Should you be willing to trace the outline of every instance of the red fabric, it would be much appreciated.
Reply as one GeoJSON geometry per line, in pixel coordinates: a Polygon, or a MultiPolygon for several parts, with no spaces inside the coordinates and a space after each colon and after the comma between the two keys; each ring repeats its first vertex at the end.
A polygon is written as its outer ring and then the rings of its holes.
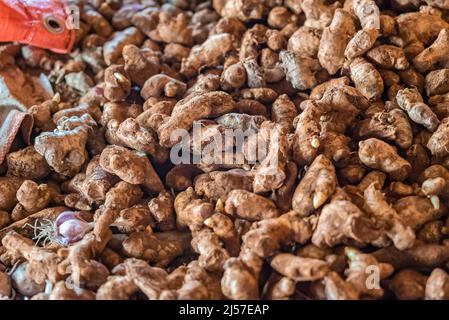
{"type": "Polygon", "coordinates": [[[68,53],[72,49],[75,37],[75,30],[68,30],[65,24],[67,20],[67,14],[65,10],[65,0],[0,0],[0,42],[18,42],[42,48],[49,49],[58,53],[68,53]],[[63,23],[64,29],[62,33],[55,34],[48,31],[44,23],[44,17],[52,16],[63,23]]]}

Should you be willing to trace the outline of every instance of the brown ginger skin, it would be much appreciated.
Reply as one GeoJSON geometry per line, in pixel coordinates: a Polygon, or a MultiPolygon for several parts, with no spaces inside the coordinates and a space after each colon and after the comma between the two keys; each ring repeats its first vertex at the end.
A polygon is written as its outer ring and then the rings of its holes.
{"type": "Polygon", "coordinates": [[[404,269],[395,274],[391,281],[389,286],[395,295],[397,299],[404,300],[412,300],[423,299],[425,295],[426,281],[427,277],[420,273],[414,270],[410,269],[404,269]]]}
{"type": "Polygon", "coordinates": [[[180,141],[180,137],[171,137],[173,131],[177,129],[189,130],[192,126],[194,121],[215,116],[216,117],[232,110],[234,106],[234,103],[231,96],[224,92],[216,91],[196,95],[194,94],[178,102],[175,106],[170,117],[165,120],[158,128],[158,133],[160,144],[165,147],[171,147],[180,141]]]}
{"type": "Polygon", "coordinates": [[[307,281],[311,281],[323,278],[329,270],[328,264],[324,261],[317,259],[299,257],[292,254],[285,253],[281,253],[273,257],[271,261],[271,265],[276,271],[285,276],[298,282],[307,281]]]}
{"type": "Polygon", "coordinates": [[[104,94],[105,98],[112,102],[119,102],[125,100],[131,91],[131,82],[128,77],[129,77],[125,70],[123,65],[110,65],[105,71],[105,89],[104,94]]]}
{"type": "Polygon", "coordinates": [[[351,61],[349,65],[349,74],[351,79],[354,83],[356,88],[359,89],[366,98],[371,101],[375,101],[379,99],[384,89],[384,85],[383,80],[380,74],[374,66],[363,58],[359,57],[351,61]]]}
{"type": "Polygon", "coordinates": [[[318,58],[322,66],[332,75],[336,73],[343,65],[345,57],[344,55],[346,47],[350,39],[355,34],[355,25],[352,17],[349,12],[342,9],[337,9],[330,25],[323,30],[323,35],[322,35],[318,52],[318,58]]]}
{"type": "Polygon", "coordinates": [[[171,97],[177,97],[179,98],[183,96],[188,86],[183,82],[163,74],[157,74],[159,75],[154,75],[147,80],[142,87],[141,94],[144,99],[148,99],[152,97],[156,97],[157,98],[162,96],[171,97]]]}
{"type": "Polygon", "coordinates": [[[447,55],[449,51],[448,44],[449,36],[448,29],[441,29],[438,36],[432,44],[413,59],[413,63],[417,70],[421,72],[424,72],[428,70],[435,64],[440,62],[445,63],[447,60],[447,55]]]}
{"type": "Polygon", "coordinates": [[[264,197],[250,192],[245,190],[234,190],[229,193],[224,206],[225,212],[231,215],[251,221],[255,221],[273,218],[277,217],[279,213],[274,202],[264,197]]]}
{"type": "Polygon", "coordinates": [[[292,209],[302,216],[307,216],[317,209],[321,207],[334,192],[337,185],[337,180],[335,174],[335,167],[325,156],[320,155],[313,162],[303,178],[298,185],[294,193],[292,200],[292,209]]]}
{"type": "Polygon", "coordinates": [[[439,124],[439,121],[437,117],[429,107],[424,103],[422,98],[419,92],[415,89],[404,89],[397,92],[396,98],[398,105],[405,111],[406,111],[411,120],[417,123],[423,125],[427,129],[432,132],[436,130],[439,124]]]}
{"type": "Polygon", "coordinates": [[[393,242],[396,248],[400,250],[410,249],[414,245],[415,235],[412,229],[404,224],[401,218],[398,214],[385,200],[381,192],[375,188],[373,184],[364,191],[364,196],[367,210],[378,222],[381,225],[385,228],[385,233],[393,242]]]}
{"type": "Polygon", "coordinates": [[[148,49],[141,49],[134,45],[131,44],[124,47],[122,52],[125,63],[125,71],[133,82],[140,86],[143,86],[146,80],[158,73],[159,69],[159,58],[154,54],[152,50],[148,49]]]}
{"type": "Polygon", "coordinates": [[[122,147],[116,146],[108,146],[102,153],[100,157],[100,166],[106,171],[115,174],[125,181],[132,184],[141,184],[146,188],[153,192],[159,192],[164,189],[161,181],[147,157],[143,154],[139,152],[134,152],[122,147]]]}
{"type": "Polygon", "coordinates": [[[8,168],[8,172],[12,175],[20,177],[27,179],[40,179],[46,177],[50,172],[50,168],[45,160],[45,158],[38,153],[32,145],[26,148],[19,151],[9,153],[6,159],[7,164],[8,168]]]}
{"type": "Polygon", "coordinates": [[[394,148],[381,140],[374,138],[370,138],[359,143],[359,157],[363,164],[373,169],[380,170],[390,175],[392,179],[400,181],[406,179],[411,170],[411,166],[408,162],[398,155],[394,148]],[[383,152],[379,154],[379,150],[383,150],[383,152]]]}
{"type": "Polygon", "coordinates": [[[87,152],[85,147],[88,137],[88,130],[84,126],[80,126],[72,130],[56,133],[46,132],[37,137],[35,144],[36,151],[46,159],[48,164],[58,173],[68,176],[73,176],[80,171],[81,167],[87,159],[87,152]]]}
{"type": "Polygon", "coordinates": [[[425,288],[425,296],[426,300],[449,300],[449,276],[443,269],[437,268],[432,271],[432,272],[427,280],[425,288]]]}

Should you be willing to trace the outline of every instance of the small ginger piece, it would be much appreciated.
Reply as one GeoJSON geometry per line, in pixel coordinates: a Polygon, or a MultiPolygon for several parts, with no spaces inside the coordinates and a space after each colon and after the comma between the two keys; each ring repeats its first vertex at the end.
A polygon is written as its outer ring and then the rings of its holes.
{"type": "Polygon", "coordinates": [[[120,211],[119,215],[115,221],[114,226],[122,233],[131,234],[131,233],[144,231],[148,227],[154,227],[155,223],[154,223],[152,215],[147,205],[145,204],[138,204],[128,208],[124,209],[120,211]]]}
{"type": "Polygon", "coordinates": [[[168,191],[162,191],[157,197],[150,200],[148,204],[148,207],[157,226],[161,231],[167,231],[172,230],[175,226],[174,201],[173,197],[168,191]]]}
{"type": "Polygon", "coordinates": [[[439,32],[438,36],[432,44],[432,45],[425,49],[420,53],[413,59],[413,64],[418,71],[423,72],[427,71],[434,65],[438,63],[445,63],[448,61],[447,56],[449,53],[449,45],[448,47],[449,39],[449,31],[446,27],[439,32]]]}
{"type": "Polygon", "coordinates": [[[141,87],[144,85],[145,81],[159,72],[159,58],[155,55],[153,51],[149,49],[139,49],[135,44],[126,45],[123,49],[123,56],[125,63],[125,71],[129,76],[132,81],[141,87]]]}
{"type": "Polygon", "coordinates": [[[265,121],[262,125],[259,133],[262,137],[266,135],[268,142],[268,152],[266,156],[255,170],[254,175],[253,187],[255,193],[261,193],[279,189],[286,178],[285,168],[287,159],[288,148],[288,144],[286,130],[284,126],[265,121]]]}
{"type": "Polygon", "coordinates": [[[394,246],[390,246],[378,250],[373,253],[377,260],[382,262],[386,262],[393,265],[395,269],[410,267],[410,268],[417,267],[421,268],[424,267],[429,268],[442,267],[449,259],[449,249],[447,245],[433,244],[426,244],[416,240],[414,246],[408,249],[400,251],[394,246]]]}
{"type": "Polygon", "coordinates": [[[225,203],[225,212],[231,215],[244,219],[251,221],[255,221],[273,218],[277,217],[279,215],[278,211],[274,202],[264,197],[245,190],[239,189],[241,190],[234,190],[229,193],[225,203]]]}
{"type": "Polygon", "coordinates": [[[390,288],[393,292],[398,300],[414,300],[423,299],[425,295],[426,281],[428,277],[414,270],[410,269],[403,269],[396,274],[392,279],[390,284],[390,288]]]}
{"type": "Polygon", "coordinates": [[[195,192],[199,195],[203,195],[206,199],[216,200],[220,199],[224,202],[231,191],[237,189],[241,189],[249,191],[252,191],[253,175],[245,170],[239,169],[233,169],[225,171],[214,171],[197,176],[194,182],[195,186],[195,192]]]}
{"type": "Polygon", "coordinates": [[[449,129],[449,117],[444,119],[443,119],[435,131],[430,138],[427,143],[427,147],[436,158],[442,158],[449,155],[449,141],[448,137],[449,129]]]}
{"type": "Polygon", "coordinates": [[[106,42],[103,47],[103,53],[104,59],[107,65],[111,65],[112,64],[121,57],[123,48],[127,45],[133,44],[136,45],[140,45],[143,41],[144,36],[140,30],[134,27],[130,27],[128,28],[114,33],[109,41],[106,42]]]}
{"type": "Polygon", "coordinates": [[[320,154],[314,161],[298,185],[294,193],[292,200],[292,209],[302,216],[308,216],[323,205],[335,191],[337,184],[337,180],[334,165],[324,156],[320,154]]]}
{"type": "Polygon", "coordinates": [[[58,173],[68,176],[73,176],[80,171],[81,167],[87,159],[87,152],[85,148],[88,137],[88,129],[82,125],[72,130],[66,131],[44,132],[36,138],[35,145],[36,151],[44,157],[49,165],[58,173]]]}
{"type": "Polygon", "coordinates": [[[190,247],[190,234],[183,232],[173,231],[158,233],[153,233],[149,230],[141,232],[134,232],[124,241],[122,251],[126,256],[141,259],[149,262],[159,267],[166,267],[177,257],[182,255],[188,251],[190,247]]]}
{"type": "Polygon", "coordinates": [[[13,220],[17,221],[22,219],[47,207],[50,202],[55,194],[55,190],[50,187],[46,184],[39,185],[35,182],[30,180],[25,180],[21,186],[18,190],[16,195],[19,202],[19,204],[13,211],[12,216],[13,220]],[[20,206],[20,209],[17,207],[20,206]]]}
{"type": "Polygon", "coordinates": [[[202,227],[206,219],[213,214],[214,208],[212,204],[208,202],[198,199],[196,194],[192,187],[189,187],[188,189],[178,194],[175,199],[174,206],[176,214],[176,223],[178,228],[181,229],[188,227],[192,230],[196,230],[202,227]]]}
{"type": "Polygon", "coordinates": [[[380,231],[364,212],[360,210],[357,206],[347,199],[337,199],[332,200],[330,204],[324,206],[319,217],[317,225],[312,237],[312,243],[319,247],[332,247],[341,244],[349,244],[352,242],[368,244],[380,237],[380,231]]]}
{"type": "Polygon", "coordinates": [[[247,248],[256,254],[261,257],[266,257],[270,256],[283,245],[287,245],[294,242],[303,243],[307,242],[312,237],[312,227],[309,222],[297,216],[295,212],[291,211],[276,218],[262,220],[254,223],[249,231],[243,235],[242,239],[243,241],[242,249],[247,248]]]}
{"type": "Polygon", "coordinates": [[[417,123],[423,125],[427,129],[432,132],[436,130],[439,124],[439,121],[437,117],[429,107],[424,103],[420,93],[416,88],[411,89],[405,89],[398,91],[396,96],[396,100],[400,108],[406,111],[411,120],[417,123]]]}
{"type": "Polygon", "coordinates": [[[120,210],[128,208],[138,203],[141,199],[143,195],[141,188],[137,185],[130,184],[124,181],[119,181],[116,185],[109,189],[109,190],[106,194],[104,205],[108,208],[116,209],[120,209],[120,210]]]}
{"type": "Polygon", "coordinates": [[[373,169],[380,170],[390,175],[390,177],[394,180],[402,181],[406,179],[410,172],[411,166],[406,160],[399,156],[394,148],[381,140],[374,138],[370,138],[359,143],[359,157],[363,164],[373,169]],[[378,151],[382,149],[382,153],[378,151]]]}
{"type": "Polygon", "coordinates": [[[301,257],[296,256],[292,254],[286,253],[281,253],[274,256],[270,263],[273,269],[285,276],[298,282],[311,281],[323,278],[329,271],[329,265],[325,261],[317,259],[301,257]]]}
{"type": "Polygon", "coordinates": [[[351,80],[354,82],[355,86],[368,100],[373,101],[379,100],[384,90],[384,85],[383,80],[379,72],[373,65],[363,58],[359,57],[350,62],[349,67],[349,72],[351,80]]]}
{"type": "Polygon", "coordinates": [[[154,75],[147,80],[146,81],[143,86],[141,92],[142,97],[147,100],[152,97],[158,98],[164,96],[171,98],[176,97],[180,98],[184,95],[187,89],[187,85],[183,82],[173,78],[167,75],[162,74],[154,75]]]}
{"type": "Polygon", "coordinates": [[[381,22],[379,9],[376,2],[372,0],[354,0],[352,3],[352,10],[359,20],[361,25],[362,29],[358,31],[349,42],[345,51],[345,56],[349,59],[354,59],[354,58],[362,55],[372,48],[379,35],[379,32],[381,28],[381,22]]]}
{"type": "Polygon", "coordinates": [[[425,79],[425,87],[427,96],[440,95],[444,94],[449,92],[449,84],[448,80],[449,74],[449,69],[440,69],[438,70],[432,71],[428,73],[425,79]]]}
{"type": "Polygon", "coordinates": [[[411,146],[413,138],[412,128],[407,116],[401,109],[393,109],[389,111],[376,112],[371,118],[360,121],[356,126],[354,131],[356,136],[364,139],[374,137],[380,139],[384,139],[395,142],[400,147],[406,149],[411,146]]]}
{"type": "Polygon", "coordinates": [[[22,184],[23,180],[19,178],[11,176],[12,177],[0,177],[0,210],[11,211],[18,201],[16,195],[17,192],[22,184]]]}
{"type": "Polygon", "coordinates": [[[199,255],[198,261],[200,266],[207,270],[212,272],[217,271],[222,271],[225,263],[228,258],[229,258],[229,254],[226,249],[224,249],[217,234],[207,228],[205,228],[194,234],[191,244],[193,248],[199,255]]]}
{"type": "Polygon", "coordinates": [[[14,152],[9,153],[6,158],[8,169],[8,173],[15,176],[25,178],[23,179],[37,180],[41,179],[47,176],[50,172],[50,168],[46,161],[44,157],[39,154],[33,146],[29,146],[21,150],[14,152]]]}
{"type": "Polygon", "coordinates": [[[364,191],[364,196],[367,210],[385,230],[386,235],[392,240],[396,248],[400,250],[405,250],[410,248],[414,245],[415,235],[414,231],[410,227],[405,225],[398,213],[388,204],[381,192],[375,188],[373,184],[364,191]]]}
{"type": "Polygon", "coordinates": [[[373,298],[382,298],[384,295],[384,291],[380,286],[376,279],[369,276],[376,272],[379,281],[389,277],[393,273],[394,269],[390,264],[378,262],[374,256],[370,254],[365,254],[353,248],[346,248],[345,252],[349,260],[349,265],[345,272],[347,277],[345,282],[351,283],[361,296],[367,296],[373,298]]]}
{"type": "Polygon", "coordinates": [[[291,51],[300,56],[316,57],[318,53],[319,45],[320,45],[321,31],[318,29],[310,27],[302,26],[295,31],[288,41],[287,50],[291,51]]]}
{"type": "Polygon", "coordinates": [[[232,42],[232,36],[226,32],[221,34],[217,34],[209,37],[203,44],[193,47],[188,57],[182,60],[181,73],[186,76],[191,77],[197,75],[201,68],[214,66],[218,64],[225,54],[231,50],[233,45],[232,42]]]}
{"type": "Polygon", "coordinates": [[[337,272],[331,271],[323,279],[325,295],[328,300],[359,300],[359,294],[352,284],[343,280],[337,272]]]}
{"type": "Polygon", "coordinates": [[[427,280],[425,288],[425,300],[449,300],[449,276],[443,269],[437,268],[432,271],[432,272],[427,280]]]}
{"type": "Polygon", "coordinates": [[[257,256],[250,252],[245,252],[238,258],[231,258],[227,260],[224,266],[225,271],[221,280],[221,286],[223,294],[228,298],[234,300],[255,300],[260,298],[258,281],[259,279],[259,274],[262,267],[263,260],[257,256]]]}
{"type": "Polygon", "coordinates": [[[5,247],[7,255],[16,261],[20,261],[20,259],[25,259],[28,263],[25,271],[28,277],[29,277],[38,284],[43,284],[47,278],[50,282],[55,283],[61,278],[61,274],[59,274],[57,266],[61,259],[59,258],[57,254],[47,249],[35,246],[32,240],[21,235],[14,231],[11,231],[2,238],[2,245],[5,247]]]}
{"type": "Polygon", "coordinates": [[[132,280],[135,286],[141,291],[150,299],[155,300],[159,298],[163,290],[167,288],[168,285],[167,280],[168,273],[164,269],[156,267],[152,267],[145,261],[133,258],[125,260],[126,277],[132,280]]]}
{"type": "Polygon", "coordinates": [[[110,276],[106,282],[100,286],[96,294],[96,300],[129,300],[138,290],[137,286],[134,284],[133,280],[126,276],[110,276]]]}
{"type": "Polygon", "coordinates": [[[123,145],[138,151],[144,152],[151,156],[152,155],[156,155],[160,148],[156,140],[154,133],[141,126],[136,119],[128,118],[121,123],[116,130],[111,130],[110,134],[115,136],[114,139],[118,139],[123,145]]]}
{"type": "Polygon", "coordinates": [[[181,130],[190,130],[193,125],[194,121],[206,118],[217,117],[230,111],[234,108],[234,103],[231,96],[224,92],[215,91],[199,94],[194,94],[179,101],[175,106],[170,117],[169,117],[159,126],[158,131],[159,141],[162,147],[172,147],[177,143],[181,141],[182,136],[177,136],[173,137],[171,133],[181,130]]]}
{"type": "Polygon", "coordinates": [[[301,91],[313,88],[317,83],[315,76],[315,72],[317,72],[320,68],[319,62],[315,59],[305,56],[300,56],[295,53],[291,51],[282,51],[280,54],[280,58],[281,64],[286,76],[287,81],[291,83],[292,87],[296,89],[301,91]]]}
{"type": "Polygon", "coordinates": [[[337,9],[329,26],[324,29],[320,42],[318,53],[318,58],[321,65],[327,70],[330,75],[334,75],[343,66],[345,57],[344,55],[346,46],[356,31],[353,18],[350,13],[342,9],[337,9]]]}
{"type": "Polygon", "coordinates": [[[187,45],[191,45],[193,41],[192,34],[192,28],[189,24],[189,17],[186,13],[182,12],[173,16],[167,12],[161,11],[158,14],[157,25],[155,29],[146,33],[150,38],[155,41],[169,43],[177,43],[187,45]]]}
{"type": "Polygon", "coordinates": [[[112,65],[105,69],[105,74],[104,78],[105,84],[104,94],[105,98],[112,102],[117,102],[124,101],[128,96],[131,92],[131,82],[128,75],[125,70],[123,65],[112,65]]]}
{"type": "Polygon", "coordinates": [[[238,234],[234,223],[231,218],[226,215],[219,212],[215,212],[212,216],[208,217],[204,222],[205,225],[213,230],[213,231],[223,242],[226,249],[230,256],[238,256],[240,249],[240,238],[238,234]]]}
{"type": "Polygon", "coordinates": [[[147,189],[152,192],[159,192],[164,190],[163,184],[146,155],[140,152],[131,151],[125,148],[117,146],[108,146],[102,153],[100,157],[100,166],[106,171],[115,174],[125,181],[132,184],[142,184],[147,189]]]}
{"type": "Polygon", "coordinates": [[[406,70],[409,66],[409,64],[402,48],[397,47],[392,45],[380,45],[370,50],[367,54],[367,58],[381,67],[387,69],[406,70]]]}
{"type": "Polygon", "coordinates": [[[440,208],[435,208],[432,200],[426,197],[410,195],[410,196],[403,197],[396,201],[393,206],[401,218],[405,225],[410,226],[412,229],[417,230],[422,227],[426,223],[439,218],[443,215],[446,210],[442,205],[440,208]]]}

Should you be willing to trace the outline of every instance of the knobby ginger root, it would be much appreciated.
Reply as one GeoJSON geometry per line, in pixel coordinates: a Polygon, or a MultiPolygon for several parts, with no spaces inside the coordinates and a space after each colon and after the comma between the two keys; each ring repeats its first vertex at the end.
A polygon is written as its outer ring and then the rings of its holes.
{"type": "Polygon", "coordinates": [[[423,299],[425,295],[425,289],[427,277],[420,273],[414,270],[410,269],[405,269],[398,272],[393,278],[389,286],[397,298],[401,300],[412,300],[423,299]]]}
{"type": "Polygon", "coordinates": [[[231,191],[236,189],[240,189],[248,191],[253,191],[253,182],[254,178],[252,174],[241,169],[232,169],[227,171],[215,171],[202,174],[196,177],[195,182],[195,192],[200,195],[204,195],[208,199],[225,201],[231,191]]]}
{"type": "Polygon", "coordinates": [[[225,212],[231,215],[251,221],[255,221],[273,218],[277,217],[279,213],[274,202],[264,197],[250,192],[245,190],[234,190],[229,193],[227,198],[225,204],[224,208],[225,212]]]}
{"type": "Polygon", "coordinates": [[[379,35],[379,32],[381,28],[381,22],[379,9],[375,1],[369,0],[356,0],[352,2],[352,10],[359,20],[361,25],[362,29],[357,32],[349,42],[345,50],[345,56],[350,59],[352,59],[363,54],[372,48],[379,35]]]}
{"type": "Polygon", "coordinates": [[[6,162],[7,160],[8,172],[12,175],[28,179],[41,179],[47,176],[50,172],[50,168],[45,160],[45,158],[39,154],[33,146],[31,146],[22,150],[10,153],[7,157],[6,162]]]}
{"type": "Polygon", "coordinates": [[[449,300],[449,275],[443,270],[439,268],[435,268],[432,272],[427,281],[425,289],[425,298],[428,300],[449,300]]]}
{"type": "Polygon", "coordinates": [[[350,201],[343,199],[335,199],[329,204],[324,206],[319,217],[315,232],[312,237],[312,243],[319,247],[332,247],[339,244],[362,243],[370,243],[379,238],[380,234],[380,230],[375,225],[363,211],[350,201]]]}
{"type": "Polygon", "coordinates": [[[415,239],[415,235],[412,229],[404,224],[401,218],[398,214],[385,200],[381,192],[373,186],[373,184],[364,191],[364,195],[367,209],[374,217],[385,229],[386,234],[393,242],[396,247],[400,250],[408,249],[412,247],[415,239]]]}
{"type": "Polygon", "coordinates": [[[160,179],[147,157],[142,153],[134,152],[122,147],[116,146],[108,146],[102,153],[100,157],[100,166],[106,171],[117,175],[125,181],[131,184],[142,184],[144,187],[153,192],[161,192],[164,188],[160,179]]]}
{"type": "Polygon", "coordinates": [[[36,138],[35,147],[37,152],[44,157],[49,165],[58,173],[69,176],[73,176],[80,171],[81,167],[87,159],[87,152],[85,147],[88,137],[88,129],[82,125],[72,130],[66,131],[55,131],[54,133],[48,132],[43,133],[36,138]]]}
{"type": "Polygon", "coordinates": [[[437,117],[429,107],[424,103],[422,98],[420,94],[417,89],[405,89],[398,91],[396,96],[397,104],[405,111],[406,111],[411,120],[417,123],[422,125],[430,131],[434,132],[437,128],[439,124],[439,121],[437,117]]]}
{"type": "Polygon", "coordinates": [[[298,282],[307,281],[311,281],[323,278],[329,270],[328,264],[324,261],[317,259],[299,257],[291,254],[283,253],[275,256],[271,261],[271,266],[277,271],[281,274],[289,278],[298,282]]]}
{"type": "Polygon", "coordinates": [[[345,57],[345,49],[351,38],[356,32],[354,20],[350,13],[342,9],[337,9],[330,25],[325,28],[322,35],[318,52],[318,58],[322,66],[332,75],[336,73],[343,65],[345,57]]]}
{"type": "Polygon", "coordinates": [[[411,165],[406,160],[399,156],[394,148],[381,140],[374,138],[370,138],[359,143],[359,156],[362,163],[371,168],[376,169],[389,174],[392,179],[400,181],[405,180],[409,174],[411,169],[411,165]],[[382,149],[382,153],[378,151],[382,149]]]}
{"type": "Polygon", "coordinates": [[[313,162],[303,178],[298,185],[294,193],[292,201],[292,209],[302,216],[308,216],[323,205],[334,192],[337,185],[337,180],[335,174],[335,168],[328,158],[320,154],[313,162]]]}
{"type": "Polygon", "coordinates": [[[192,126],[194,121],[206,118],[215,117],[229,112],[234,108],[234,103],[231,96],[224,92],[215,91],[201,94],[193,94],[178,102],[175,106],[171,114],[171,116],[164,120],[158,129],[158,134],[161,145],[165,147],[171,147],[181,140],[179,136],[172,137],[171,135],[176,132],[175,130],[180,129],[189,130],[192,126]]]}
{"type": "Polygon", "coordinates": [[[141,259],[160,267],[167,267],[176,257],[180,256],[189,250],[190,235],[187,233],[174,232],[160,233],[151,233],[151,231],[146,231],[142,232],[136,232],[131,234],[122,244],[123,248],[122,251],[126,256],[141,259]]]}
{"type": "Polygon", "coordinates": [[[201,45],[193,48],[192,49],[188,57],[183,60],[181,69],[181,73],[187,76],[192,76],[197,75],[201,68],[213,66],[217,65],[226,53],[232,49],[232,39],[231,35],[227,33],[222,33],[224,34],[219,34],[209,37],[208,40],[201,45]]]}

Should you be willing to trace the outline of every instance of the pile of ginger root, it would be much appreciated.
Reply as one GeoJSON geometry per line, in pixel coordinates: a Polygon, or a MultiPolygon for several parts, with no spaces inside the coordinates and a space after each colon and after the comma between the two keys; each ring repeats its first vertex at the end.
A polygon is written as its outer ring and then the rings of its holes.
{"type": "Polygon", "coordinates": [[[75,48],[70,54],[59,55],[37,48],[15,44],[1,44],[0,67],[19,66],[26,74],[46,73],[55,94],[53,98],[27,109],[35,121],[30,146],[18,137],[0,167],[0,299],[63,300],[283,299],[294,300],[418,299],[449,299],[449,5],[446,1],[424,0],[89,0],[71,1],[81,9],[81,25],[77,31],[75,48]],[[172,163],[172,152],[179,141],[171,134],[179,129],[189,132],[197,123],[203,128],[196,145],[210,145],[212,138],[228,129],[249,129],[268,143],[268,154],[254,163],[246,153],[244,163],[172,163]],[[267,139],[267,132],[276,132],[278,139],[267,139]]]}

